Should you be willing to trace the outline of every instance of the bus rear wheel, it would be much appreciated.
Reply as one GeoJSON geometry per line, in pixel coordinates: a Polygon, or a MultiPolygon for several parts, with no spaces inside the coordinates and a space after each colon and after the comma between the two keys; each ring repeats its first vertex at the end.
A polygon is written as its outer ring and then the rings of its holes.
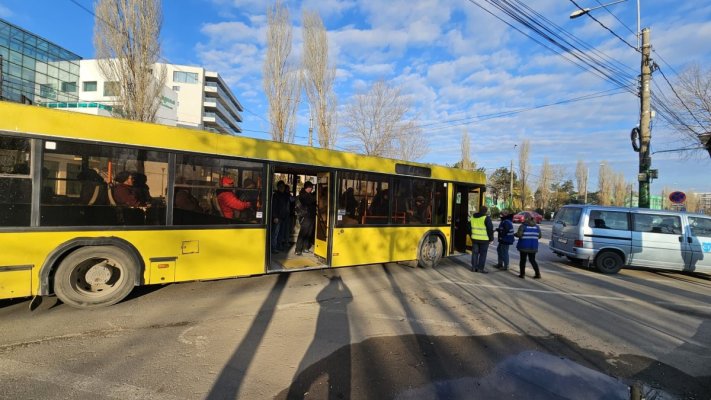
{"type": "Polygon", "coordinates": [[[132,258],[124,251],[112,246],[86,246],[78,249],[69,254],[60,264],[54,276],[54,291],[58,298],[64,303],[77,308],[95,308],[112,305],[124,299],[131,291],[134,285],[137,267],[132,258]]]}
{"type": "Polygon", "coordinates": [[[441,239],[438,235],[432,234],[428,234],[421,243],[418,255],[418,266],[425,268],[433,268],[437,266],[442,257],[443,249],[443,244],[441,239]]]}

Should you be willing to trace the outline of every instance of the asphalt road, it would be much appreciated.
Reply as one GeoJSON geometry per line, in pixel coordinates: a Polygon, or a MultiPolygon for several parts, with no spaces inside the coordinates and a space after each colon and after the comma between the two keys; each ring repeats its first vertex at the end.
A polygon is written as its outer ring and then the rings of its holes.
{"type": "MultiPolygon", "coordinates": [[[[624,269],[619,275],[607,276],[573,265],[551,254],[544,239],[540,255],[543,280],[518,279],[518,255],[512,250],[512,270],[478,274],[468,271],[469,256],[452,257],[435,269],[421,269],[408,262],[217,281],[184,283],[136,289],[129,299],[103,310],[78,311],[49,298],[31,312],[29,300],[0,301],[0,399],[257,399],[280,398],[335,399],[469,399],[473,398],[544,399],[629,399],[631,390],[645,392],[649,398],[711,399],[711,276],[624,269]]],[[[489,263],[494,264],[496,255],[493,244],[489,253],[489,263]]]]}

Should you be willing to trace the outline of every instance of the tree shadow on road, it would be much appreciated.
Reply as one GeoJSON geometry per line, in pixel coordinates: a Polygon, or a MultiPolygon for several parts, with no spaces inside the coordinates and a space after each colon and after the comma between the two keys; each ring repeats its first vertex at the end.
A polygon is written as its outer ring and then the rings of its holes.
{"type": "Polygon", "coordinates": [[[249,330],[240,344],[226,364],[223,369],[206,398],[210,400],[217,399],[232,399],[237,398],[246,373],[263,339],[273,317],[277,304],[289,278],[290,274],[280,274],[278,278],[256,316],[249,330]]]}
{"type": "MultiPolygon", "coordinates": [[[[320,308],[313,340],[303,357],[298,369],[300,373],[296,376],[285,395],[286,399],[301,399],[311,392],[310,398],[346,399],[351,397],[351,359],[348,345],[339,355],[334,363],[317,362],[323,351],[324,343],[351,343],[350,326],[348,316],[348,306],[352,300],[352,295],[348,287],[342,280],[340,276],[331,276],[327,285],[319,293],[316,298],[320,308]],[[312,393],[320,393],[314,397],[312,393]]],[[[285,398],[283,392],[275,398],[285,398]]]]}

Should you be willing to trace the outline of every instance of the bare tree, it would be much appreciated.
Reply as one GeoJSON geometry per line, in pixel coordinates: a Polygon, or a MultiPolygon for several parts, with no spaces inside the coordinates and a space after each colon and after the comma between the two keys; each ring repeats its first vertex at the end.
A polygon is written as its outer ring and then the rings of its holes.
{"type": "Polygon", "coordinates": [[[382,156],[398,156],[398,145],[401,140],[414,140],[421,136],[419,128],[414,122],[405,119],[406,115],[409,110],[409,103],[401,94],[400,88],[390,86],[382,80],[374,83],[370,90],[366,93],[354,95],[351,101],[344,109],[343,124],[347,130],[344,136],[358,143],[359,150],[367,155],[382,156]]]}
{"type": "Polygon", "coordinates": [[[423,134],[422,130],[415,121],[408,120],[403,122],[403,127],[401,131],[401,134],[396,137],[391,155],[396,158],[407,161],[417,161],[426,155],[429,149],[429,145],[423,134]]]}
{"type": "Polygon", "coordinates": [[[686,140],[693,144],[705,146],[711,156],[711,141],[708,136],[711,131],[711,67],[704,71],[698,64],[693,64],[680,73],[676,81],[675,90],[678,96],[672,99],[673,108],[661,114],[686,140]]]}
{"type": "Polygon", "coordinates": [[[100,72],[106,80],[106,85],[112,85],[117,101],[114,111],[124,118],[140,121],[153,122],[161,103],[161,93],[165,84],[166,74],[164,65],[156,64],[161,52],[159,38],[162,23],[161,6],[160,0],[99,0],[95,7],[94,43],[100,72]]]}
{"type": "Polygon", "coordinates": [[[461,150],[462,154],[461,159],[461,168],[467,170],[471,170],[473,166],[472,164],[470,150],[470,140],[468,132],[466,129],[463,129],[461,139],[461,150]]]}
{"type": "Polygon", "coordinates": [[[598,176],[598,201],[600,205],[611,205],[612,203],[613,177],[613,173],[607,162],[603,162],[600,166],[598,176]]]}
{"type": "Polygon", "coordinates": [[[546,211],[548,206],[549,201],[551,197],[550,187],[553,182],[554,176],[554,171],[549,162],[548,158],[546,157],[541,167],[541,169],[538,184],[538,189],[540,200],[540,205],[543,210],[546,211]]]}
{"type": "Polygon", "coordinates": [[[281,1],[277,0],[273,6],[267,10],[267,25],[266,54],[263,69],[263,86],[269,105],[269,114],[271,126],[271,134],[272,140],[282,142],[293,142],[296,108],[299,101],[299,94],[300,84],[297,69],[290,63],[289,58],[292,47],[292,26],[290,22],[288,9],[282,5],[281,1]]]}
{"type": "Polygon", "coordinates": [[[623,173],[617,173],[613,175],[612,190],[613,204],[616,206],[624,206],[627,193],[627,185],[623,173]]]}
{"type": "Polygon", "coordinates": [[[691,212],[698,212],[699,208],[699,204],[700,200],[698,195],[694,192],[690,191],[684,193],[686,193],[686,199],[685,203],[686,211],[691,212]]]}
{"type": "Polygon", "coordinates": [[[303,15],[303,38],[304,44],[303,67],[303,82],[308,99],[311,105],[311,109],[315,111],[317,124],[316,123],[319,145],[324,148],[330,148],[335,144],[336,124],[336,97],[333,90],[336,68],[329,63],[329,50],[327,34],[322,20],[318,13],[304,10],[303,15]]]}
{"type": "Polygon", "coordinates": [[[522,209],[525,209],[526,203],[526,188],[527,180],[530,169],[529,161],[530,145],[530,140],[524,140],[522,144],[519,148],[519,158],[518,162],[519,166],[519,174],[521,186],[521,205],[522,209]]]}
{"type": "Polygon", "coordinates": [[[576,177],[578,196],[578,200],[581,200],[581,195],[584,202],[588,201],[587,200],[588,182],[589,170],[586,164],[583,160],[579,159],[577,163],[576,170],[576,177]]]}

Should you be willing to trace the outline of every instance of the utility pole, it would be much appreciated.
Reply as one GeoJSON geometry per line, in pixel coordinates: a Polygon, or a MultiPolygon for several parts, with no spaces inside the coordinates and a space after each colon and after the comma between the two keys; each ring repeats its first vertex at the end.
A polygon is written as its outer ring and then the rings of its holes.
{"type": "Polygon", "coordinates": [[[650,125],[651,119],[651,84],[652,62],[650,58],[651,49],[649,28],[645,28],[641,33],[642,40],[641,45],[642,58],[641,63],[640,102],[640,126],[639,173],[638,177],[639,185],[639,208],[650,208],[650,182],[651,178],[650,174],[651,162],[650,150],[649,146],[651,139],[650,125]]]}
{"type": "Polygon", "coordinates": [[[512,211],[513,209],[513,203],[512,205],[513,197],[513,159],[511,159],[510,170],[510,183],[509,202],[509,207],[512,211]]]}

